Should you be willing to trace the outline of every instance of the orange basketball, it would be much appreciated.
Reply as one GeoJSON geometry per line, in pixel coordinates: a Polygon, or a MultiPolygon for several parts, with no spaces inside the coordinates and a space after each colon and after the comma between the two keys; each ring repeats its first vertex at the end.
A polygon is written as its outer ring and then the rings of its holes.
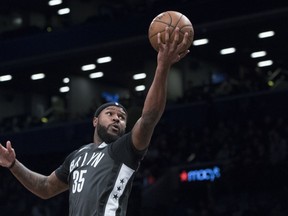
{"type": "Polygon", "coordinates": [[[179,12],[175,11],[166,11],[156,16],[152,21],[149,27],[148,34],[149,40],[153,48],[157,51],[158,51],[158,47],[157,36],[158,33],[161,33],[161,41],[165,43],[165,29],[167,26],[169,27],[170,37],[171,42],[174,38],[175,27],[179,27],[179,43],[181,43],[183,39],[185,32],[189,34],[187,47],[183,48],[184,49],[180,51],[183,51],[189,48],[192,44],[194,36],[194,30],[192,24],[188,18],[186,16],[179,12]]]}

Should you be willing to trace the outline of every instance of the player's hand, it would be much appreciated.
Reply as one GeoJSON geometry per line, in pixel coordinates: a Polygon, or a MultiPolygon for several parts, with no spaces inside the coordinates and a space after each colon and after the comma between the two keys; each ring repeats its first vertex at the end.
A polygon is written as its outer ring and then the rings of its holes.
{"type": "Polygon", "coordinates": [[[10,141],[7,141],[6,144],[6,149],[0,142],[0,166],[6,167],[8,168],[14,163],[16,159],[16,155],[14,149],[13,149],[10,141]]]}
{"type": "Polygon", "coordinates": [[[186,56],[189,52],[188,48],[184,51],[180,51],[183,50],[183,47],[187,47],[188,39],[188,33],[186,32],[183,39],[181,43],[178,44],[179,40],[179,28],[177,27],[175,28],[175,32],[173,40],[170,39],[170,34],[169,29],[170,28],[166,27],[165,32],[165,42],[161,41],[161,35],[162,34],[158,33],[158,44],[159,48],[158,57],[158,63],[162,63],[167,65],[170,66],[179,61],[186,56]]]}

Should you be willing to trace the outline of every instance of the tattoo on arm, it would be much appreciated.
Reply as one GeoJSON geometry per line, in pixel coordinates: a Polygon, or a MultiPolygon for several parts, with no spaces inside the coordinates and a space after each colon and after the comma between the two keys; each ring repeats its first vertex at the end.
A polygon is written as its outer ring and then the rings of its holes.
{"type": "Polygon", "coordinates": [[[49,176],[47,176],[31,171],[18,161],[17,160],[15,165],[11,170],[12,174],[15,176],[24,187],[36,195],[43,199],[47,199],[60,193],[66,190],[67,190],[68,186],[59,180],[56,176],[54,172],[49,176]]]}

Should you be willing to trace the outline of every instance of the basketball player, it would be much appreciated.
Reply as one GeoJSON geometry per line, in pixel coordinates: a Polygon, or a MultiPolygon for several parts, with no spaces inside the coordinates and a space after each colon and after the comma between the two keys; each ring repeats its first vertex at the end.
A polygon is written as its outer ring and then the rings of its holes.
{"type": "Polygon", "coordinates": [[[179,34],[179,30],[177,27],[173,42],[169,42],[169,31],[167,27],[165,34],[165,42],[163,43],[160,38],[160,33],[158,37],[159,51],[157,57],[157,65],[154,78],[150,88],[147,94],[141,116],[135,124],[130,132],[125,133],[125,129],[127,121],[127,111],[120,103],[107,103],[100,106],[96,111],[93,120],[94,132],[93,143],[85,145],[68,155],[63,164],[48,176],[41,175],[30,170],[16,159],[16,154],[12,146],[10,141],[6,141],[6,147],[0,145],[0,165],[8,168],[15,177],[30,191],[41,198],[46,199],[50,198],[69,189],[69,216],[125,216],[126,212],[128,199],[132,186],[132,181],[142,159],[147,151],[154,128],[158,122],[164,110],[166,102],[167,77],[171,66],[185,56],[190,50],[180,53],[178,51],[187,45],[187,32],[183,41],[178,46],[179,34]]]}

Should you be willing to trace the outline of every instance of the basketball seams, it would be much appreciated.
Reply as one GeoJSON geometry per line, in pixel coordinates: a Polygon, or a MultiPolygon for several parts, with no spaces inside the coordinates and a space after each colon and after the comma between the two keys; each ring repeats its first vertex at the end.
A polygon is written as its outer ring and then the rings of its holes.
{"type": "MultiPolygon", "coordinates": [[[[171,24],[173,24],[173,19],[170,13],[168,12],[165,13],[169,16],[169,19],[170,17],[169,22],[160,20],[159,17],[157,20],[157,18],[152,21],[155,23],[161,23],[168,26],[168,27],[172,27],[173,30],[172,31],[170,35],[169,35],[170,37],[173,33],[175,29],[175,26],[171,24]]],[[[159,33],[165,32],[165,27],[164,30],[160,31],[155,34],[150,36],[150,38],[153,37],[159,33]]],[[[176,22],[176,27],[179,22],[182,16],[181,14],[181,16],[177,23],[176,22]]]]}
{"type": "MultiPolygon", "coordinates": [[[[184,15],[181,15],[177,22],[176,23],[176,24],[172,32],[173,33],[176,27],[177,27],[183,16],[184,15]]],[[[179,28],[179,30],[180,30],[180,29],[179,28]]]]}
{"type": "Polygon", "coordinates": [[[167,11],[168,16],[169,14],[170,20],[169,26],[173,26],[172,25],[173,20],[171,14],[168,12],[167,11]]]}
{"type": "MultiPolygon", "coordinates": [[[[164,21],[158,20],[154,20],[153,22],[161,23],[162,24],[167,25],[167,26],[172,28],[172,32],[171,32],[170,36],[173,34],[175,29],[181,20],[183,16],[182,14],[181,16],[178,20],[176,24],[177,25],[172,25],[172,20],[173,22],[171,15],[168,13],[170,17],[170,23],[168,23],[164,21]]],[[[181,26],[181,28],[179,28],[179,32],[184,35],[185,34],[185,30],[184,32],[182,31],[183,29],[188,27],[192,27],[193,26],[188,24],[186,25],[181,26]]],[[[150,36],[150,38],[153,37],[159,33],[165,32],[165,28],[164,30],[158,32],[150,36]]]]}
{"type": "MultiPolygon", "coordinates": [[[[165,32],[165,28],[164,30],[154,33],[156,34],[150,35],[149,39],[150,38],[151,38],[155,36],[159,33],[165,32]]],[[[161,23],[166,24],[168,23],[161,22],[161,23]]]]}

